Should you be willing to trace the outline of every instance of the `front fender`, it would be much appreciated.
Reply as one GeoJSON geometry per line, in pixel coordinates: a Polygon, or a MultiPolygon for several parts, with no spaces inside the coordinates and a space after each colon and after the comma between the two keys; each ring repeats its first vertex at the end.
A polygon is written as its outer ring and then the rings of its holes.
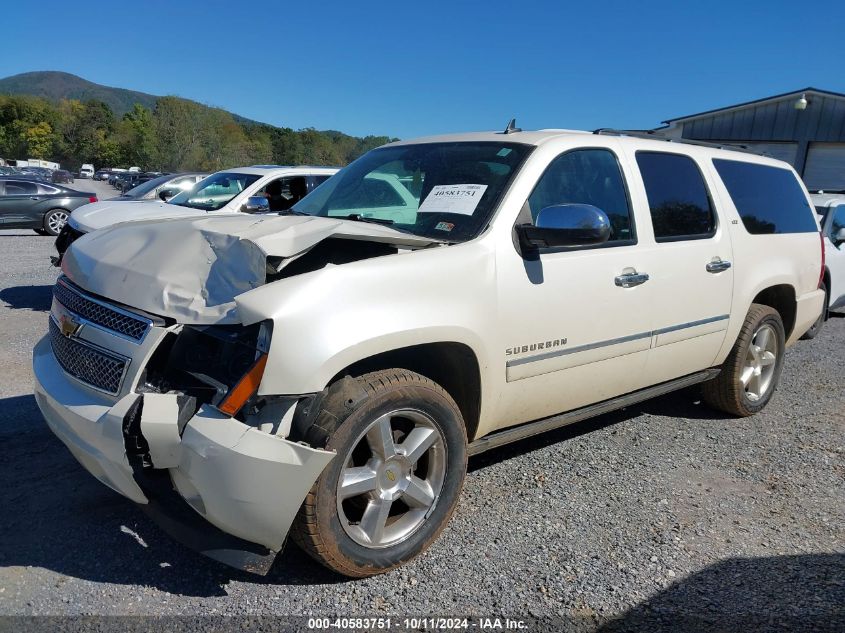
{"type": "Polygon", "coordinates": [[[235,299],[244,324],[272,318],[274,325],[268,363],[258,394],[297,394],[321,391],[334,376],[353,363],[381,353],[420,344],[447,342],[461,343],[471,348],[479,362],[483,380],[490,355],[483,341],[493,339],[495,304],[495,261],[487,248],[477,242],[461,245],[381,257],[335,266],[272,283],[243,294],[235,299]]]}

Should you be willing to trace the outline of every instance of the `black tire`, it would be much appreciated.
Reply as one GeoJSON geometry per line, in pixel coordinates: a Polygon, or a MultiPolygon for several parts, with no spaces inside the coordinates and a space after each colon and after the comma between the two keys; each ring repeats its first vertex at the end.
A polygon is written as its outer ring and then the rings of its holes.
{"type": "Polygon", "coordinates": [[[67,210],[59,208],[48,211],[45,215],[43,222],[43,229],[47,235],[53,236],[57,236],[70,214],[67,210]],[[64,216],[64,222],[61,223],[61,226],[57,226],[57,219],[62,216],[64,216]]]}
{"type": "Polygon", "coordinates": [[[703,400],[712,407],[740,417],[745,417],[755,414],[764,408],[771,398],[777,387],[782,368],[785,349],[785,334],[782,320],[778,312],[771,307],[759,304],[752,304],[747,315],[733,348],[721,368],[721,373],[715,378],[703,384],[703,400]],[[758,394],[746,388],[742,381],[743,372],[748,370],[747,362],[751,346],[756,334],[764,329],[766,325],[775,336],[777,346],[770,378],[764,391],[758,394]]]}
{"type": "MultiPolygon", "coordinates": [[[[393,369],[366,374],[357,379],[345,378],[337,389],[329,389],[308,426],[301,434],[313,445],[337,451],[338,455],[315,482],[301,507],[291,533],[293,540],[312,557],[337,573],[351,577],[365,577],[387,572],[406,563],[424,551],[439,535],[450,519],[458,501],[466,471],[467,443],[464,421],[455,402],[443,388],[423,376],[407,370],[393,369]],[[344,470],[358,464],[353,458],[364,443],[369,444],[365,431],[390,414],[388,429],[393,423],[402,424],[401,410],[422,413],[433,426],[423,430],[439,432],[437,444],[425,450],[425,459],[436,450],[438,457],[424,467],[429,470],[435,462],[439,471],[445,467],[438,493],[432,494],[433,502],[425,514],[419,508],[411,518],[420,523],[398,542],[376,546],[366,546],[350,532],[364,527],[363,515],[357,524],[346,516],[347,500],[341,501],[339,487],[344,470]]],[[[386,526],[402,527],[401,520],[415,512],[400,498],[386,503],[390,513],[386,526]]],[[[380,488],[350,498],[367,512],[373,504],[383,504],[378,498],[380,488]]],[[[390,431],[400,449],[414,427],[403,438],[401,429],[390,431]]],[[[383,478],[388,461],[384,461],[376,470],[378,484],[387,483],[383,478]]],[[[407,474],[425,476],[415,463],[407,474]]],[[[373,450],[369,459],[379,461],[373,450]]],[[[381,532],[388,533],[383,522],[381,532]]]]}
{"type": "Polygon", "coordinates": [[[816,337],[819,333],[828,317],[829,303],[829,292],[826,286],[823,282],[820,287],[825,293],[824,306],[821,314],[817,320],[805,334],[801,336],[801,340],[810,340],[816,337]]]}

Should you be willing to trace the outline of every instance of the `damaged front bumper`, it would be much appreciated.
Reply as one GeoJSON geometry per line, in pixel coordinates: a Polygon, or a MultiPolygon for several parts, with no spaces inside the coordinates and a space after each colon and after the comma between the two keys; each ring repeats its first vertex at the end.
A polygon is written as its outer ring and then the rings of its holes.
{"type": "Polygon", "coordinates": [[[180,421],[178,395],[129,393],[115,400],[92,391],[64,372],[54,355],[47,336],[34,349],[35,398],[50,428],[85,468],[101,482],[140,505],[173,537],[219,561],[251,572],[266,573],[284,543],[289,528],[307,492],[335,454],[285,440],[233,419],[204,404],[189,419],[180,421]],[[127,455],[127,424],[132,415],[140,415],[140,430],[148,444],[153,467],[127,455]]]}

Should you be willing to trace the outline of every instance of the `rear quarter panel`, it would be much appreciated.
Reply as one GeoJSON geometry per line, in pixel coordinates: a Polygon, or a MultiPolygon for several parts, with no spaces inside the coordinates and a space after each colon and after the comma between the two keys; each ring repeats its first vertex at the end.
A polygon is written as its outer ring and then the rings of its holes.
{"type": "MultiPolygon", "coordinates": [[[[821,250],[819,233],[815,232],[754,235],[747,231],[731,197],[711,162],[707,160],[707,166],[714,184],[713,194],[723,222],[729,227],[733,252],[734,284],[730,323],[724,344],[716,360],[717,364],[723,363],[737,339],[745,317],[755,297],[766,288],[777,285],[787,285],[793,288],[796,299],[817,290],[821,265],[821,250]]],[[[756,162],[780,168],[789,168],[800,182],[797,175],[786,163],[762,158],[756,162]]],[[[818,229],[818,220],[808,196],[808,210],[818,229]]],[[[735,155],[721,157],[737,160],[735,155]]]]}

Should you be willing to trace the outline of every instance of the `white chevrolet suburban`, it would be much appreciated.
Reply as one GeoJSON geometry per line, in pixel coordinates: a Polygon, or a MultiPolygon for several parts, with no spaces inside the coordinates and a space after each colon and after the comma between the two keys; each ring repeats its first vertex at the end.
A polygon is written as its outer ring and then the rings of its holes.
{"type": "Polygon", "coordinates": [[[734,416],[750,416],[768,404],[778,384],[785,352],[819,317],[824,299],[820,231],[806,191],[789,164],[730,150],[632,137],[612,132],[520,131],[510,126],[505,132],[454,135],[389,144],[366,154],[280,216],[235,215],[123,224],[82,237],[67,250],[54,294],[48,333],[34,350],[35,397],[49,425],[91,475],[146,509],[169,532],[214,559],[257,572],[265,572],[289,533],[312,556],[338,573],[361,577],[393,569],[425,550],[447,524],[459,497],[469,455],[699,382],[706,402],[734,416]]]}

